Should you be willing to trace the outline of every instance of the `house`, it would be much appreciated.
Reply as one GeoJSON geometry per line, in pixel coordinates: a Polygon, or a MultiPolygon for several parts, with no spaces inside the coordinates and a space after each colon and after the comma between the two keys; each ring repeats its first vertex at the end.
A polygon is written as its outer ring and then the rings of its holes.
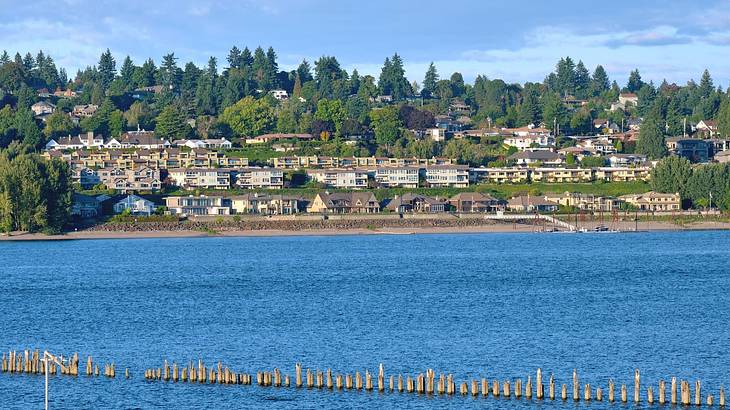
{"type": "Polygon", "coordinates": [[[93,218],[101,215],[101,202],[99,197],[75,193],[72,195],[72,205],[69,213],[73,216],[77,216],[83,218],[93,218]]]}
{"type": "Polygon", "coordinates": [[[232,149],[232,143],[224,137],[220,139],[189,139],[191,140],[184,139],[173,141],[171,145],[182,147],[182,146],[194,149],[232,149]]]}
{"type": "Polygon", "coordinates": [[[385,209],[392,212],[403,213],[409,212],[422,213],[437,213],[444,212],[449,208],[449,203],[436,198],[412,193],[407,193],[403,195],[395,197],[386,204],[385,209]]]}
{"type": "Polygon", "coordinates": [[[540,147],[547,148],[554,147],[555,143],[555,138],[549,134],[539,134],[515,135],[504,138],[504,145],[515,147],[519,150],[522,151],[535,147],[540,147]]]}
{"type": "Polygon", "coordinates": [[[372,192],[358,192],[332,193],[324,192],[317,195],[307,208],[307,212],[312,213],[332,213],[336,214],[349,213],[376,213],[380,212],[380,205],[372,192]]]}
{"type": "Polygon", "coordinates": [[[276,100],[286,100],[290,97],[289,96],[286,90],[279,89],[275,90],[271,90],[270,93],[276,100]]]}
{"type": "Polygon", "coordinates": [[[647,160],[647,156],[640,154],[611,154],[608,159],[610,166],[615,168],[620,167],[639,166],[645,164],[647,160]]]}
{"type": "Polygon", "coordinates": [[[696,124],[695,129],[698,132],[703,134],[707,138],[715,138],[718,134],[718,129],[717,122],[713,120],[702,120],[696,124]]]}
{"type": "Polygon", "coordinates": [[[283,140],[287,140],[310,141],[316,139],[316,137],[310,134],[280,133],[273,134],[265,134],[258,136],[244,139],[246,144],[254,144],[269,143],[275,141],[283,140]]]}
{"type": "Polygon", "coordinates": [[[604,136],[602,137],[583,138],[577,141],[576,146],[582,148],[590,150],[601,155],[605,155],[615,153],[616,149],[613,143],[610,138],[604,136]]]}
{"type": "Polygon", "coordinates": [[[215,215],[230,215],[231,211],[230,201],[220,196],[205,196],[207,195],[193,196],[191,195],[179,197],[177,196],[165,198],[165,203],[169,212],[174,215],[192,216],[215,215]]]}
{"type": "Polygon", "coordinates": [[[679,193],[660,193],[653,191],[642,194],[634,194],[621,196],[619,199],[631,205],[639,210],[646,211],[679,211],[681,208],[681,198],[679,193]]]}
{"type": "Polygon", "coordinates": [[[361,189],[367,187],[368,179],[368,173],[366,170],[354,169],[308,169],[307,174],[308,178],[312,180],[320,183],[327,187],[343,189],[361,189]]]}
{"type": "Polygon", "coordinates": [[[70,115],[77,118],[84,118],[93,116],[99,108],[98,105],[92,104],[87,104],[83,105],[75,105],[70,115]]]}
{"type": "Polygon", "coordinates": [[[623,105],[626,106],[630,104],[636,106],[637,106],[639,101],[638,96],[634,93],[621,93],[618,98],[618,102],[623,105]]]}
{"type": "Polygon", "coordinates": [[[186,189],[195,188],[200,188],[225,190],[230,188],[232,177],[232,170],[228,169],[212,168],[177,168],[168,170],[168,175],[173,184],[186,189]]]}
{"type": "Polygon", "coordinates": [[[508,157],[508,159],[515,162],[517,166],[541,165],[550,166],[558,166],[564,164],[564,159],[560,154],[550,151],[542,150],[528,151],[530,150],[518,152],[508,157]]]}
{"type": "Polygon", "coordinates": [[[303,202],[302,198],[286,195],[275,195],[253,193],[230,197],[232,209],[235,214],[282,215],[286,215],[298,213],[303,202]]]}
{"type": "Polygon", "coordinates": [[[454,210],[461,213],[481,213],[498,211],[504,209],[504,202],[497,199],[486,193],[474,192],[462,192],[450,198],[449,202],[454,210]]]}
{"type": "Polygon", "coordinates": [[[508,200],[507,207],[511,212],[556,212],[559,208],[559,204],[555,202],[549,201],[543,197],[526,195],[527,196],[517,196],[508,200]]]}
{"type": "Polygon", "coordinates": [[[445,128],[441,128],[435,127],[437,128],[430,128],[426,130],[426,136],[436,142],[442,142],[446,140],[447,136],[447,131],[445,128]]]}
{"type": "Polygon", "coordinates": [[[31,109],[36,117],[48,115],[53,114],[56,110],[56,106],[48,101],[40,101],[31,105],[31,109]]]}
{"type": "Polygon", "coordinates": [[[529,170],[524,168],[511,167],[499,168],[494,168],[481,167],[477,168],[469,168],[469,175],[470,183],[523,183],[528,181],[529,177],[529,170]]]}
{"type": "Polygon", "coordinates": [[[48,150],[83,149],[99,149],[104,147],[104,141],[102,136],[96,135],[92,132],[88,132],[85,134],[80,134],[75,137],[70,136],[66,137],[61,137],[56,140],[52,139],[48,141],[44,148],[48,150]]]}
{"type": "Polygon", "coordinates": [[[536,168],[531,170],[531,179],[535,182],[559,183],[568,182],[591,182],[593,179],[593,172],[591,169],[575,168],[536,168]]]}
{"type": "Polygon", "coordinates": [[[381,187],[392,187],[413,188],[417,188],[419,184],[419,179],[420,169],[417,167],[377,167],[375,170],[375,182],[381,187]]]}
{"type": "Polygon", "coordinates": [[[711,147],[706,140],[681,137],[669,137],[671,138],[666,138],[665,143],[670,153],[687,159],[694,163],[707,162],[710,157],[711,147]]]}
{"type": "Polygon", "coordinates": [[[469,168],[464,165],[429,165],[425,167],[425,179],[428,186],[433,187],[448,187],[465,188],[469,186],[469,168]]]}
{"type": "Polygon", "coordinates": [[[59,88],[52,94],[55,95],[53,96],[60,97],[70,98],[78,96],[76,92],[70,89],[62,90],[59,88]]]}
{"type": "Polygon", "coordinates": [[[548,193],[543,196],[545,200],[556,203],[562,206],[575,208],[581,210],[610,212],[619,207],[620,201],[615,198],[606,197],[589,194],[565,192],[563,193],[548,193]]]}
{"type": "Polygon", "coordinates": [[[162,183],[159,169],[155,169],[144,166],[136,168],[131,168],[123,169],[119,168],[105,169],[101,169],[96,171],[102,183],[104,183],[108,189],[115,189],[122,192],[141,191],[156,191],[162,189],[162,183]]]}
{"type": "Polygon", "coordinates": [[[245,189],[279,189],[283,188],[284,182],[284,175],[282,169],[268,168],[243,168],[236,170],[236,186],[245,189]]]}
{"type": "Polygon", "coordinates": [[[119,139],[122,148],[160,149],[168,148],[172,145],[167,141],[156,137],[154,131],[136,130],[138,131],[130,131],[122,134],[119,139]]]}
{"type": "Polygon", "coordinates": [[[156,205],[151,201],[136,195],[129,195],[124,198],[113,205],[114,212],[118,214],[123,212],[128,209],[132,215],[139,215],[148,216],[153,214],[156,209],[156,205]]]}
{"type": "Polygon", "coordinates": [[[649,181],[651,173],[651,168],[647,166],[633,166],[631,167],[600,167],[593,169],[594,173],[594,181],[619,182],[642,181],[649,181]]]}

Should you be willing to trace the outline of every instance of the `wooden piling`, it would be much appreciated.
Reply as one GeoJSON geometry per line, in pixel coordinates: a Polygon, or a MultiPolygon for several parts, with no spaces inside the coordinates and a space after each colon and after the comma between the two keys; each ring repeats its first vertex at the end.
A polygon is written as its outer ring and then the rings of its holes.
{"type": "Polygon", "coordinates": [[[573,374],[573,399],[574,401],[578,401],[580,400],[579,391],[579,383],[576,369],[574,369],[573,374]]]}
{"type": "Polygon", "coordinates": [[[186,382],[187,380],[187,371],[188,371],[187,367],[183,367],[181,371],[181,380],[182,382],[186,382]]]}
{"type": "Polygon", "coordinates": [[[372,376],[367,369],[365,372],[365,390],[368,391],[372,391],[373,389],[372,376]]]}
{"type": "Polygon", "coordinates": [[[551,374],[549,382],[549,396],[550,400],[554,400],[555,398],[555,383],[553,374],[551,374]]]}
{"type": "Polygon", "coordinates": [[[466,382],[462,382],[460,386],[460,393],[462,396],[466,396],[468,393],[468,387],[466,382]]]}
{"type": "Polygon", "coordinates": [[[475,397],[478,396],[479,392],[479,384],[477,380],[476,379],[472,379],[471,384],[471,395],[475,397]]]}
{"type": "Polygon", "coordinates": [[[672,377],[671,384],[670,396],[670,400],[672,405],[676,405],[677,403],[677,392],[676,377],[672,377]]]}
{"type": "Polygon", "coordinates": [[[706,402],[707,406],[708,406],[712,407],[714,403],[714,399],[713,395],[709,394],[707,397],[707,401],[706,402]]]}
{"type": "Polygon", "coordinates": [[[596,390],[596,401],[601,402],[603,399],[603,391],[601,387],[597,387],[596,390]]]}
{"type": "Polygon", "coordinates": [[[353,385],[352,381],[352,377],[349,373],[348,375],[347,373],[345,381],[345,386],[347,390],[353,389],[352,388],[353,385]]]}
{"type": "Polygon", "coordinates": [[[532,398],[532,384],[531,377],[529,374],[528,376],[525,388],[525,396],[527,400],[531,400],[532,398]]]}
{"type": "Polygon", "coordinates": [[[621,387],[621,399],[622,403],[627,403],[628,398],[627,397],[627,389],[625,384],[622,384],[621,387]]]}
{"type": "Polygon", "coordinates": [[[659,380],[658,395],[658,401],[660,405],[664,405],[666,400],[666,388],[664,380],[659,380]]]}
{"type": "Polygon", "coordinates": [[[414,389],[414,384],[412,379],[410,375],[407,375],[406,380],[406,391],[409,393],[413,393],[414,389]]]}
{"type": "Polygon", "coordinates": [[[725,398],[724,387],[721,387],[719,393],[719,403],[718,403],[720,407],[724,407],[725,405],[725,398]]]}
{"type": "Polygon", "coordinates": [[[640,400],[640,374],[639,369],[635,369],[634,382],[634,402],[639,404],[640,400]]]}
{"type": "Polygon", "coordinates": [[[695,384],[695,404],[696,406],[700,406],[701,404],[701,383],[698,379],[695,384]]]}
{"type": "Polygon", "coordinates": [[[584,401],[588,402],[591,401],[592,397],[592,393],[590,384],[588,383],[587,382],[584,386],[584,401]]]}
{"type": "Polygon", "coordinates": [[[522,380],[520,379],[516,379],[515,382],[515,397],[518,399],[520,399],[522,395],[522,380]]]}
{"type": "Polygon", "coordinates": [[[541,368],[538,368],[536,374],[536,398],[541,401],[544,397],[544,390],[542,382],[542,375],[541,368]]]}
{"type": "Polygon", "coordinates": [[[397,383],[398,392],[400,392],[402,393],[404,389],[403,380],[402,374],[399,374],[398,377],[398,385],[397,383]]]}
{"type": "Polygon", "coordinates": [[[343,381],[342,376],[341,374],[337,374],[336,379],[336,386],[337,390],[342,390],[343,386],[343,381]]]}
{"type": "Polygon", "coordinates": [[[356,370],[355,377],[355,389],[358,390],[362,390],[363,385],[362,381],[362,377],[358,370],[357,372],[356,370]]]}
{"type": "Polygon", "coordinates": [[[481,388],[482,396],[484,397],[488,397],[489,391],[489,386],[488,382],[486,378],[482,378],[481,381],[481,388]]]}
{"type": "Polygon", "coordinates": [[[333,384],[332,373],[330,368],[328,368],[326,374],[326,383],[327,389],[332,390],[333,388],[333,384]]]}
{"type": "Polygon", "coordinates": [[[384,371],[384,367],[382,363],[380,363],[379,366],[378,376],[377,380],[378,386],[378,390],[379,392],[383,392],[385,388],[384,379],[385,378],[384,371]]]}
{"type": "Polygon", "coordinates": [[[567,388],[566,384],[562,384],[561,387],[561,397],[563,401],[566,401],[567,399],[567,388]]]}
{"type": "Polygon", "coordinates": [[[500,392],[499,383],[497,380],[493,380],[492,387],[492,396],[496,398],[500,397],[500,392]]]}
{"type": "Polygon", "coordinates": [[[503,383],[503,394],[502,392],[503,397],[508,398],[512,397],[511,396],[510,380],[505,380],[503,383]]]}
{"type": "Polygon", "coordinates": [[[648,386],[647,389],[647,401],[650,405],[654,404],[654,399],[653,388],[652,386],[648,386]]]}
{"type": "Polygon", "coordinates": [[[393,392],[394,390],[394,376],[392,375],[390,375],[389,380],[389,388],[390,392],[393,392]]]}

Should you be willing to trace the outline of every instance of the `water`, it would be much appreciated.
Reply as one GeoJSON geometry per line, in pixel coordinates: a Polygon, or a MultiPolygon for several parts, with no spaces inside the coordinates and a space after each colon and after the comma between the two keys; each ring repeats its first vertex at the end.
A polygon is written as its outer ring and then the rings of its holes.
{"type": "MultiPolygon", "coordinates": [[[[117,364],[117,380],[56,377],[51,380],[51,408],[445,408],[554,408],[575,407],[558,401],[539,404],[489,399],[419,397],[415,395],[316,391],[144,382],[142,369],[161,364],[164,358],[184,362],[201,357],[209,363],[221,360],[239,371],[278,367],[291,375],[296,360],[311,368],[377,372],[378,363],[385,363],[386,374],[421,371],[426,368],[453,372],[456,377],[525,378],[539,367],[556,374],[557,383],[568,383],[574,367],[578,369],[581,381],[605,387],[610,376],[620,383],[631,383],[635,366],[641,369],[643,380],[655,382],[673,375],[703,382],[704,389],[730,385],[730,316],[728,308],[730,232],[619,234],[509,234],[106,240],[0,243],[0,350],[42,347],[56,353],[81,352],[117,364]],[[127,366],[134,375],[131,381],[120,377],[127,366]]],[[[0,374],[2,408],[41,408],[43,397],[42,377],[0,374]]]]}

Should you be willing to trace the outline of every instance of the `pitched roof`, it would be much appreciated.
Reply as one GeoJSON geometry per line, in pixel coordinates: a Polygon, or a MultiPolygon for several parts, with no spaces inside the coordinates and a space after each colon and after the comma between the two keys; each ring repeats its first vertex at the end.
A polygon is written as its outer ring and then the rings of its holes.
{"type": "Polygon", "coordinates": [[[462,192],[457,194],[450,198],[450,202],[460,202],[464,201],[473,202],[492,202],[498,200],[489,194],[478,192],[462,192]]]}
{"type": "Polygon", "coordinates": [[[509,159],[519,159],[542,160],[556,160],[560,158],[560,155],[551,151],[539,150],[537,151],[526,151],[518,152],[510,156],[509,159]]]}

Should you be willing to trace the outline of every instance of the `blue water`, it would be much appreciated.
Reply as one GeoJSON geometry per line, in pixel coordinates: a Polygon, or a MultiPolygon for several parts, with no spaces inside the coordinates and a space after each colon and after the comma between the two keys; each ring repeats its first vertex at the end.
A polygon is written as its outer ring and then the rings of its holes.
{"type": "MultiPolygon", "coordinates": [[[[641,369],[643,381],[655,383],[671,376],[702,380],[704,391],[730,385],[730,295],[730,232],[684,232],[623,234],[507,234],[106,240],[0,243],[0,349],[44,348],[57,353],[78,352],[117,363],[117,380],[57,377],[51,380],[51,408],[449,408],[565,408],[575,404],[454,397],[419,397],[415,395],[262,388],[255,386],[218,386],[144,382],[141,371],[167,360],[182,362],[200,358],[210,364],[219,360],[241,372],[276,367],[291,375],[296,361],[306,367],[348,372],[385,365],[386,374],[420,372],[427,368],[453,373],[456,377],[524,378],[540,366],[547,375],[554,371],[557,383],[567,383],[575,367],[582,381],[606,388],[607,378],[630,384],[635,366],[641,369]],[[119,377],[127,366],[133,379],[119,377]]],[[[36,376],[0,374],[1,408],[42,408],[43,378],[36,376]]]]}

